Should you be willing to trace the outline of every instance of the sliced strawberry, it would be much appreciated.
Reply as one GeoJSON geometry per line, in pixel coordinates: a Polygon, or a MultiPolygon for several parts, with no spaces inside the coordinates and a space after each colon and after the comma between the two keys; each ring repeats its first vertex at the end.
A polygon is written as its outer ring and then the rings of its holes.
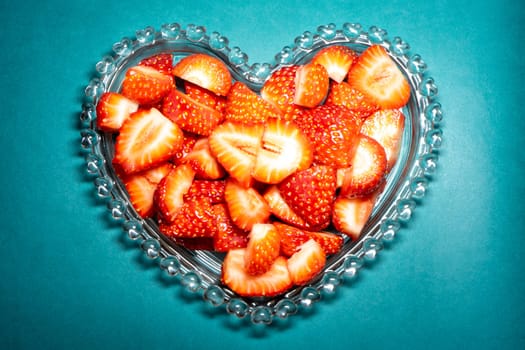
{"type": "Polygon", "coordinates": [[[173,77],[160,72],[154,68],[146,66],[134,66],[128,70],[122,82],[121,93],[128,98],[137,102],[142,105],[152,105],[163,99],[174,87],[174,82],[173,77]]]}
{"type": "Polygon", "coordinates": [[[173,66],[173,55],[170,53],[161,53],[144,59],[139,62],[139,65],[146,66],[154,68],[160,72],[164,74],[171,75],[173,66]]]}
{"type": "Polygon", "coordinates": [[[263,274],[255,276],[248,274],[244,267],[246,249],[231,249],[227,254],[223,262],[221,281],[234,292],[241,296],[248,297],[272,297],[283,293],[292,287],[292,281],[288,270],[286,257],[278,257],[273,263],[269,270],[263,274]]]}
{"type": "Polygon", "coordinates": [[[187,95],[194,100],[208,107],[215,109],[220,112],[223,113],[226,106],[226,97],[218,95],[213,92],[209,90],[192,83],[188,81],[184,81],[184,89],[187,95]]]}
{"type": "Polygon", "coordinates": [[[314,160],[316,163],[334,166],[337,168],[348,167],[354,152],[356,144],[356,138],[359,133],[362,122],[360,118],[349,109],[341,106],[331,105],[323,105],[304,111],[297,116],[296,123],[307,136],[314,148],[314,160]]]}
{"type": "Polygon", "coordinates": [[[98,129],[109,132],[117,132],[121,127],[124,121],[129,118],[130,114],[136,112],[139,106],[138,103],[118,93],[112,92],[103,93],[98,102],[96,108],[96,114],[97,116],[96,121],[98,129]]]}
{"type": "Polygon", "coordinates": [[[156,109],[140,110],[132,114],[129,118],[125,120],[116,139],[115,146],[115,154],[113,162],[125,172],[128,174],[144,170],[160,164],[171,158],[182,146],[183,138],[183,134],[179,127],[172,122],[156,109]]]}
{"type": "Polygon", "coordinates": [[[209,145],[212,153],[231,177],[235,179],[245,187],[249,187],[253,183],[253,179],[251,175],[255,162],[257,150],[259,147],[264,131],[264,126],[259,124],[249,125],[238,123],[228,122],[224,122],[213,131],[209,138],[209,145]]]}
{"type": "Polygon", "coordinates": [[[312,63],[316,63],[324,66],[327,71],[330,78],[339,83],[344,80],[350,68],[359,55],[347,46],[339,45],[335,45],[333,46],[325,47],[315,54],[311,61],[312,63]]]}
{"type": "Polygon", "coordinates": [[[297,71],[300,66],[298,65],[292,65],[279,68],[265,81],[260,93],[263,99],[271,103],[279,109],[284,117],[281,118],[288,120],[293,120],[300,111],[304,109],[304,108],[294,104],[295,88],[295,79],[297,71]]]}
{"type": "Polygon", "coordinates": [[[234,83],[227,96],[225,112],[225,120],[242,123],[250,124],[266,122],[269,118],[277,118],[281,116],[281,113],[277,107],[265,100],[253,91],[244,83],[238,81],[234,83]]]}
{"type": "Polygon", "coordinates": [[[207,137],[197,140],[193,148],[181,161],[181,163],[190,164],[196,173],[196,178],[203,179],[214,180],[222,178],[225,176],[226,172],[217,160],[211,153],[207,137]]]}
{"type": "Polygon", "coordinates": [[[285,257],[289,257],[298,251],[300,246],[311,238],[307,232],[297,227],[276,221],[273,223],[280,237],[280,251],[285,257]]]}
{"type": "Polygon", "coordinates": [[[297,125],[290,121],[272,118],[267,121],[261,141],[256,153],[256,158],[252,174],[254,179],[264,183],[275,184],[280,182],[296,171],[305,169],[309,167],[313,160],[313,148],[308,139],[297,125]]]}
{"type": "Polygon", "coordinates": [[[361,54],[356,62],[349,71],[347,80],[349,84],[363,93],[367,99],[380,106],[381,109],[394,109],[402,107],[407,104],[410,97],[410,86],[407,80],[396,64],[388,54],[384,47],[377,45],[373,45],[368,48],[361,54]]]}
{"type": "Polygon", "coordinates": [[[220,60],[219,59],[206,54],[193,54],[182,59],[174,66],[172,71],[173,75],[182,79],[188,81],[222,96],[226,96],[232,84],[232,78],[229,70],[225,63],[220,60]]]}
{"type": "Polygon", "coordinates": [[[246,188],[233,179],[226,180],[225,195],[225,199],[231,219],[240,229],[247,231],[251,230],[254,225],[258,223],[267,223],[271,214],[268,205],[262,196],[252,187],[246,188]]]}
{"type": "Polygon", "coordinates": [[[344,243],[344,240],[342,236],[334,233],[323,231],[317,231],[315,232],[307,232],[309,237],[314,239],[316,242],[320,244],[326,255],[330,255],[338,253],[341,249],[344,243]]]}
{"type": "Polygon", "coordinates": [[[345,171],[341,189],[341,194],[347,197],[360,197],[365,196],[373,192],[379,188],[385,179],[387,172],[387,160],[384,148],[375,140],[365,135],[361,134],[359,138],[357,149],[353,158],[351,167],[345,171]]]}
{"type": "Polygon", "coordinates": [[[155,212],[154,201],[154,194],[158,184],[170,171],[172,168],[172,164],[168,163],[164,163],[154,168],[149,169],[142,172],[133,174],[126,176],[122,179],[125,187],[129,195],[130,202],[138,214],[143,218],[152,218],[155,212]]]}
{"type": "Polygon", "coordinates": [[[326,262],[326,255],[320,244],[313,239],[310,239],[301,245],[298,251],[291,256],[287,261],[287,266],[294,285],[304,285],[311,281],[324,267],[326,262]]]}
{"type": "Polygon", "coordinates": [[[168,222],[159,219],[159,229],[161,233],[169,237],[176,238],[187,238],[208,237],[213,238],[217,231],[215,218],[210,199],[207,197],[191,197],[185,201],[176,213],[172,221],[168,222]]]}
{"type": "Polygon", "coordinates": [[[183,164],[172,169],[169,174],[166,175],[158,185],[154,199],[161,218],[167,224],[174,222],[185,201],[184,197],[192,185],[195,174],[195,171],[188,165],[183,164]]]}
{"type": "Polygon", "coordinates": [[[189,153],[190,153],[193,148],[195,144],[201,137],[201,136],[194,134],[186,132],[184,132],[183,135],[183,142],[181,148],[174,155],[172,159],[173,163],[177,165],[178,165],[182,164],[184,157],[189,153]]]}
{"type": "Polygon", "coordinates": [[[221,203],[213,205],[213,210],[216,223],[217,231],[213,239],[213,246],[215,251],[220,252],[226,252],[232,249],[241,248],[245,248],[248,243],[248,233],[242,230],[235,225],[233,223],[227,209],[226,204],[221,203]]]}
{"type": "Polygon", "coordinates": [[[405,122],[405,116],[400,110],[396,109],[392,110],[382,110],[375,113],[366,119],[361,128],[361,133],[373,138],[381,144],[385,150],[387,159],[387,169],[391,169],[395,164],[397,160],[401,146],[405,122]]]}
{"type": "Polygon", "coordinates": [[[332,220],[335,228],[340,232],[345,234],[353,240],[357,240],[359,237],[373,210],[375,203],[376,203],[377,193],[372,194],[364,197],[356,198],[347,198],[340,195],[334,202],[332,220]]]}
{"type": "Polygon", "coordinates": [[[308,224],[310,229],[314,231],[322,229],[328,226],[330,222],[333,201],[336,189],[336,169],[331,166],[313,166],[305,170],[299,171],[291,175],[278,185],[279,190],[282,196],[291,209],[308,224]]]}
{"type": "Polygon", "coordinates": [[[187,192],[184,195],[184,200],[190,197],[202,196],[210,198],[212,204],[224,203],[225,199],[224,195],[225,191],[225,180],[194,180],[187,192]]]}
{"type": "Polygon", "coordinates": [[[249,240],[246,248],[245,261],[245,269],[248,274],[253,275],[259,275],[268,271],[275,260],[279,256],[280,248],[280,236],[273,224],[254,224],[249,234],[249,240]]]}
{"type": "Polygon", "coordinates": [[[379,107],[366,98],[360,91],[354,88],[348,83],[344,81],[340,83],[333,82],[330,87],[330,90],[326,99],[325,104],[332,105],[338,105],[346,107],[358,114],[362,118],[366,118],[379,109],[379,107]]]}
{"type": "Polygon", "coordinates": [[[284,222],[297,227],[302,228],[307,228],[308,226],[305,220],[292,210],[292,209],[287,203],[281,194],[277,186],[278,185],[272,185],[265,191],[263,197],[267,203],[271,213],[276,217],[284,222]]]}
{"type": "Polygon", "coordinates": [[[174,89],[163,99],[162,111],[166,116],[179,125],[182,130],[199,135],[208,136],[218,124],[222,123],[223,117],[222,113],[213,108],[209,107],[198,102],[182,92],[174,89]]]}
{"type": "Polygon", "coordinates": [[[316,63],[309,63],[299,67],[296,73],[295,82],[295,86],[294,103],[300,106],[311,108],[321,104],[327,95],[329,87],[329,78],[328,73],[324,66],[316,63]]]}

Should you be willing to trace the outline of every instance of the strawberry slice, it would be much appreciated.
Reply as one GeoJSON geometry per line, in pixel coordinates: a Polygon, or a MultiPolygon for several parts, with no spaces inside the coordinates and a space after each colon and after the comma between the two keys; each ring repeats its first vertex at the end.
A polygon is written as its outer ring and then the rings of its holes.
{"type": "Polygon", "coordinates": [[[214,180],[219,179],[224,177],[226,173],[220,164],[212,154],[209,147],[209,143],[207,137],[197,140],[193,148],[180,162],[184,164],[190,164],[196,173],[196,178],[203,179],[214,180]]]}
{"type": "Polygon", "coordinates": [[[284,257],[290,257],[299,250],[300,246],[311,238],[307,232],[297,227],[276,221],[273,224],[279,234],[280,240],[280,251],[284,257]]]}
{"type": "Polygon", "coordinates": [[[333,82],[330,87],[330,90],[326,99],[325,104],[332,105],[338,105],[346,107],[357,113],[362,118],[366,118],[380,108],[377,105],[371,102],[358,90],[354,88],[348,83],[344,81],[340,83],[333,82]]]}
{"type": "Polygon", "coordinates": [[[218,95],[226,96],[232,84],[232,78],[227,66],[220,59],[204,54],[193,54],[183,58],[174,66],[172,71],[173,75],[182,79],[188,81],[208,90],[209,90],[218,95]]]}
{"type": "Polygon", "coordinates": [[[268,205],[262,196],[252,187],[246,188],[233,179],[230,178],[226,180],[225,191],[225,200],[231,217],[236,226],[246,231],[250,231],[255,224],[260,223],[267,223],[271,214],[268,205]]]}
{"type": "Polygon", "coordinates": [[[228,252],[223,262],[221,280],[227,286],[234,292],[241,296],[248,297],[271,297],[276,296],[285,292],[292,287],[292,281],[288,270],[286,258],[280,256],[275,259],[269,270],[262,274],[254,276],[247,273],[244,267],[245,261],[246,249],[233,249],[228,252]]]}
{"type": "Polygon", "coordinates": [[[182,92],[175,89],[173,89],[164,99],[162,106],[162,112],[180,127],[184,131],[200,135],[207,136],[212,132],[214,128],[222,122],[223,118],[222,113],[213,108],[207,106],[198,102],[182,92]]]}
{"type": "Polygon", "coordinates": [[[313,160],[313,150],[308,138],[303,133],[299,127],[292,122],[273,118],[266,123],[260,145],[256,152],[256,158],[252,174],[254,179],[267,184],[277,184],[296,171],[305,169],[309,167],[313,160]]]}
{"type": "Polygon", "coordinates": [[[270,76],[265,82],[261,90],[260,94],[263,99],[271,103],[281,111],[283,120],[293,120],[299,112],[305,108],[303,108],[294,104],[295,90],[295,80],[297,71],[300,66],[298,65],[288,66],[282,67],[275,71],[270,76]]]}
{"type": "Polygon", "coordinates": [[[199,180],[195,179],[188,190],[184,195],[184,200],[185,200],[191,197],[202,196],[210,198],[212,204],[224,203],[225,184],[225,180],[199,180]]]}
{"type": "Polygon", "coordinates": [[[225,122],[215,128],[209,138],[209,144],[211,152],[231,177],[237,180],[243,187],[249,187],[253,184],[253,179],[251,175],[255,162],[257,150],[259,147],[264,131],[264,126],[259,124],[249,125],[230,122],[225,122]]]}
{"type": "Polygon", "coordinates": [[[124,122],[116,139],[115,146],[114,164],[121,168],[124,172],[128,174],[148,169],[164,162],[171,158],[182,146],[183,138],[183,133],[177,125],[172,122],[156,109],[153,108],[149,110],[140,110],[134,113],[124,122]]]}
{"type": "Polygon", "coordinates": [[[175,153],[172,159],[172,160],[175,165],[179,165],[183,163],[183,160],[185,156],[191,152],[195,144],[201,137],[201,136],[186,132],[183,132],[183,140],[181,148],[175,153]]]}
{"type": "Polygon", "coordinates": [[[242,123],[250,124],[267,122],[266,121],[271,118],[278,118],[281,116],[281,112],[273,105],[262,98],[248,87],[247,85],[238,81],[234,83],[227,96],[225,111],[225,120],[242,123]]]}
{"type": "Polygon", "coordinates": [[[295,86],[294,103],[300,106],[311,108],[321,104],[325,98],[329,89],[329,78],[328,73],[324,66],[316,63],[309,63],[299,67],[297,70],[295,80],[295,86]]]}
{"type": "Polygon", "coordinates": [[[336,168],[349,167],[356,145],[356,138],[359,133],[362,123],[361,118],[349,109],[341,106],[331,105],[322,105],[312,109],[306,110],[297,116],[296,123],[308,138],[313,146],[314,152],[314,162],[321,164],[335,166],[336,168]]]}
{"type": "Polygon", "coordinates": [[[216,252],[226,252],[232,249],[241,248],[245,248],[248,243],[248,233],[240,229],[235,225],[233,224],[225,203],[212,205],[216,223],[217,231],[213,239],[213,247],[216,252]]]}
{"type": "Polygon", "coordinates": [[[160,182],[155,192],[154,199],[161,218],[167,224],[174,222],[185,201],[184,197],[192,185],[195,174],[195,172],[188,164],[183,164],[172,169],[160,182]]]}
{"type": "Polygon", "coordinates": [[[297,227],[304,228],[309,227],[305,220],[296,213],[291,208],[284,199],[279,190],[277,185],[272,185],[265,191],[263,197],[267,203],[271,213],[276,217],[284,222],[297,227]]]}
{"type": "Polygon", "coordinates": [[[223,113],[226,106],[226,99],[224,96],[220,96],[211,91],[192,83],[188,81],[184,81],[184,89],[187,95],[194,100],[208,107],[215,109],[220,112],[223,113]]]}
{"type": "Polygon", "coordinates": [[[208,197],[191,197],[185,201],[176,213],[172,221],[166,223],[163,219],[159,220],[159,229],[161,233],[168,237],[175,238],[189,238],[208,237],[213,238],[217,231],[216,223],[211,201],[208,197]]]}
{"type": "Polygon", "coordinates": [[[97,117],[96,121],[98,129],[109,132],[117,132],[121,127],[124,121],[129,118],[130,114],[136,112],[139,106],[138,103],[118,93],[112,92],[103,93],[98,102],[96,108],[96,113],[97,117]]]}
{"type": "Polygon", "coordinates": [[[395,164],[397,160],[401,146],[401,145],[405,122],[405,116],[400,110],[396,109],[392,110],[382,110],[375,113],[366,119],[361,128],[361,133],[375,139],[382,145],[385,150],[387,159],[387,169],[390,170],[395,164]]]}
{"type": "Polygon", "coordinates": [[[312,231],[323,229],[329,225],[332,209],[332,204],[336,189],[336,169],[329,166],[315,165],[305,170],[298,171],[288,177],[278,185],[279,190],[283,198],[293,211],[306,222],[312,231]]]}
{"type": "Polygon", "coordinates": [[[351,167],[345,171],[341,189],[341,194],[347,197],[361,197],[370,194],[380,187],[385,179],[387,172],[387,157],[384,148],[374,139],[365,135],[361,134],[359,138],[357,149],[353,158],[351,167]]]}
{"type": "Polygon", "coordinates": [[[324,267],[326,262],[326,255],[320,244],[313,239],[309,239],[308,241],[300,245],[299,250],[290,257],[287,261],[287,266],[294,285],[304,285],[311,281],[324,267]]]}
{"type": "Polygon", "coordinates": [[[171,75],[173,66],[173,55],[170,53],[161,53],[144,59],[139,62],[139,66],[146,66],[154,68],[160,72],[167,75],[171,75]]]}
{"type": "Polygon", "coordinates": [[[154,68],[146,66],[134,66],[128,70],[122,82],[121,93],[130,99],[133,100],[142,105],[152,105],[162,100],[174,87],[174,82],[173,77],[162,73],[154,68]]]}
{"type": "Polygon", "coordinates": [[[381,109],[394,109],[402,107],[407,104],[410,97],[410,86],[407,80],[396,64],[390,57],[384,47],[377,45],[373,45],[366,49],[359,57],[356,62],[349,71],[347,80],[349,84],[363,93],[367,99],[380,106],[381,109]]]}
{"type": "Polygon", "coordinates": [[[353,240],[357,240],[359,237],[373,210],[377,197],[377,192],[367,196],[356,198],[347,198],[340,195],[334,202],[332,220],[335,228],[346,235],[353,240]]]}
{"type": "Polygon", "coordinates": [[[275,260],[279,256],[280,246],[280,236],[273,224],[254,224],[249,234],[249,240],[246,248],[245,259],[245,271],[251,275],[259,275],[268,271],[275,260]]]}
{"type": "Polygon", "coordinates": [[[358,56],[353,50],[346,46],[340,45],[336,45],[332,46],[326,47],[317,52],[310,62],[324,66],[330,78],[339,83],[344,80],[350,68],[358,56]]]}
{"type": "Polygon", "coordinates": [[[334,233],[323,231],[317,231],[315,232],[307,232],[309,237],[313,239],[320,244],[322,248],[326,255],[330,255],[338,253],[341,249],[344,243],[344,238],[340,235],[334,233]]]}

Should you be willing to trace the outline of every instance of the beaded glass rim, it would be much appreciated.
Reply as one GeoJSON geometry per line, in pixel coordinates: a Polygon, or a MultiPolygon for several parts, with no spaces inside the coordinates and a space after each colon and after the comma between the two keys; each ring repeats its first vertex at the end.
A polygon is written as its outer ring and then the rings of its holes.
{"type": "Polygon", "coordinates": [[[112,53],[102,58],[96,65],[96,73],[85,89],[80,117],[80,143],[88,176],[93,180],[97,197],[107,206],[113,222],[120,225],[129,239],[136,241],[147,257],[158,262],[160,268],[170,277],[177,278],[183,287],[193,293],[200,293],[204,301],[215,307],[223,307],[228,313],[258,324],[271,324],[276,318],[285,319],[305,308],[310,308],[326,294],[332,294],[341,283],[351,283],[366,264],[375,260],[378,253],[395,238],[396,234],[411,217],[418,203],[423,199],[436,168],[442,140],[442,107],[437,98],[437,87],[432,77],[427,76],[427,65],[419,54],[411,54],[409,44],[397,36],[390,40],[386,30],[373,25],[366,31],[359,23],[344,23],[339,29],[335,24],[321,25],[314,32],[306,31],[275,55],[272,63],[249,63],[247,54],[237,47],[230,48],[228,39],[217,32],[208,32],[205,27],[192,24],[182,27],[179,23],[163,24],[159,30],[149,27],[136,31],[134,39],[124,38],[112,46],[112,53]],[[409,80],[412,92],[409,103],[403,109],[406,119],[400,155],[396,165],[389,174],[387,183],[360,238],[353,242],[346,241],[341,252],[328,258],[324,271],[309,285],[295,288],[282,296],[270,298],[242,298],[220,283],[220,270],[223,255],[207,251],[192,251],[175,244],[160,233],[154,221],[142,219],[131,206],[125,189],[112,168],[113,137],[96,129],[96,105],[103,92],[118,90],[126,70],[144,58],[160,52],[172,52],[176,60],[195,52],[202,52],[218,57],[229,66],[234,79],[244,82],[254,90],[259,91],[266,78],[281,66],[306,62],[321,48],[335,44],[346,45],[360,53],[370,45],[382,45],[409,80]]]}

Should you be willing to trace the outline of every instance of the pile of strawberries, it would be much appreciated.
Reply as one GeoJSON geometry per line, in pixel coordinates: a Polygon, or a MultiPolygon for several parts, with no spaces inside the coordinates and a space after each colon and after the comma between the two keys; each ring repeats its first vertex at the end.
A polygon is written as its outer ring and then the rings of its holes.
{"type": "Polygon", "coordinates": [[[400,110],[410,98],[410,85],[382,46],[371,46],[360,55],[344,45],[333,45],[318,51],[309,63],[281,67],[266,80],[260,92],[253,91],[244,83],[232,80],[231,72],[222,61],[212,56],[198,53],[187,56],[174,63],[172,53],[163,53],[147,58],[126,72],[120,92],[106,92],[99,99],[96,110],[98,130],[116,134],[113,166],[126,188],[132,205],[141,217],[156,219],[161,233],[190,249],[207,249],[226,253],[222,269],[222,282],[237,294],[250,297],[279,295],[295,286],[307,284],[324,268],[327,256],[339,252],[346,236],[356,240],[367,221],[387,175],[397,160],[404,126],[404,116],[400,110]]]}

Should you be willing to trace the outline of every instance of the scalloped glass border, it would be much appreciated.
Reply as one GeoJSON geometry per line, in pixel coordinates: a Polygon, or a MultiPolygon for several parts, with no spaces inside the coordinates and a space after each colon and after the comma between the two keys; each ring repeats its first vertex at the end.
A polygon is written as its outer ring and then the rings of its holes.
{"type": "Polygon", "coordinates": [[[427,66],[419,54],[411,54],[409,44],[397,36],[390,40],[386,30],[372,25],[367,32],[359,23],[344,23],[340,29],[335,24],[321,25],[313,32],[307,31],[295,38],[293,44],[286,46],[274,56],[273,62],[249,64],[247,54],[237,47],[230,48],[228,39],[217,32],[208,33],[205,27],[191,24],[183,28],[179,23],[163,24],[159,30],[149,27],[136,31],[134,39],[124,38],[112,46],[112,53],[103,57],[96,65],[96,74],[85,88],[80,119],[80,144],[85,160],[87,174],[94,179],[96,194],[106,205],[114,222],[120,224],[126,235],[138,244],[148,258],[158,261],[159,266],[167,275],[178,279],[184,288],[194,293],[201,293],[204,301],[215,307],[224,307],[226,312],[257,324],[271,324],[275,318],[284,319],[304,308],[310,308],[326,294],[332,294],[340,284],[354,280],[366,263],[374,261],[384,246],[393,240],[403,224],[409,221],[417,205],[422,199],[435,172],[442,140],[441,122],[443,114],[441,104],[436,98],[438,90],[432,77],[427,76],[427,66]],[[154,221],[141,219],[128,202],[125,189],[116,176],[106,156],[113,154],[112,136],[99,132],[96,128],[96,103],[103,92],[118,90],[125,70],[146,56],[165,51],[174,52],[182,57],[194,52],[203,52],[217,56],[229,65],[234,79],[242,81],[258,92],[267,77],[282,65],[305,62],[320,48],[335,44],[345,44],[360,52],[372,44],[383,45],[409,80],[412,90],[412,96],[404,112],[407,117],[400,157],[397,164],[389,175],[387,184],[360,238],[355,242],[347,242],[341,252],[329,258],[323,273],[309,285],[295,289],[282,296],[273,298],[249,299],[239,297],[220,283],[221,254],[201,251],[191,251],[173,244],[159,233],[154,221]]]}

